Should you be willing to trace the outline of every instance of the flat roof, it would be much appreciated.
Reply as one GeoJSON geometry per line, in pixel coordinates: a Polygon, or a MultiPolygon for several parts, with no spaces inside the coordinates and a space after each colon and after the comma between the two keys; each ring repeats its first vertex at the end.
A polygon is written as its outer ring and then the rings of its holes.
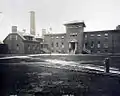
{"type": "Polygon", "coordinates": [[[66,35],[66,33],[53,33],[55,34],[52,33],[50,34],[45,34],[45,36],[52,35],[50,36],[55,35],[66,35]]]}
{"type": "Polygon", "coordinates": [[[83,22],[85,21],[81,21],[75,20],[74,21],[70,21],[70,22],[64,24],[65,26],[70,25],[74,25],[83,24],[83,27],[86,27],[85,23],[83,22]]]}
{"type": "Polygon", "coordinates": [[[98,30],[96,31],[84,31],[84,33],[88,33],[99,32],[118,32],[120,30],[98,30]]]}

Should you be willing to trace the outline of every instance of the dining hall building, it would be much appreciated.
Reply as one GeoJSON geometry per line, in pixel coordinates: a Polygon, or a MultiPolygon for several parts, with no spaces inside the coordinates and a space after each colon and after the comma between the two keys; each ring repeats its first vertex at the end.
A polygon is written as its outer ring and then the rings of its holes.
{"type": "Polygon", "coordinates": [[[94,31],[84,31],[84,29],[86,26],[84,22],[82,21],[83,22],[76,21],[78,22],[70,22],[63,25],[66,27],[66,33],[52,34],[45,34],[44,37],[44,43],[48,45],[48,49],[52,52],[50,53],[58,53],[75,54],[79,54],[84,53],[93,54],[110,53],[120,53],[120,43],[119,45],[120,39],[120,25],[117,26],[116,29],[112,30],[108,30],[94,31]]]}

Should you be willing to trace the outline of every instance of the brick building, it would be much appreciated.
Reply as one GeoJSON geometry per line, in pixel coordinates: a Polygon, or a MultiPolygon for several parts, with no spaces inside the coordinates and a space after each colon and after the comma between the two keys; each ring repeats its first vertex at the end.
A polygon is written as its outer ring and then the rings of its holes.
{"type": "Polygon", "coordinates": [[[51,52],[56,53],[72,53],[70,54],[80,53],[82,52],[83,42],[83,34],[85,25],[84,22],[70,22],[66,24],[64,24],[66,27],[66,33],[58,34],[48,34],[44,35],[44,42],[48,44],[49,48],[51,51],[51,52]]]}
{"type": "Polygon", "coordinates": [[[8,52],[8,46],[9,45],[5,44],[0,43],[0,54],[7,54],[8,52]]]}
{"type": "Polygon", "coordinates": [[[14,26],[13,28],[12,26],[12,33],[11,33],[5,38],[3,42],[8,45],[8,53],[15,54],[30,54],[41,53],[42,52],[41,47],[42,38],[39,37],[35,38],[35,36],[24,32],[18,32],[16,28],[18,28],[14,26]]]}
{"type": "Polygon", "coordinates": [[[44,42],[47,46],[48,44],[48,50],[49,50],[53,53],[66,53],[65,45],[66,43],[66,34],[62,33],[64,34],[46,34],[44,37],[44,42]]]}
{"type": "Polygon", "coordinates": [[[17,31],[17,27],[15,26],[12,27],[12,33],[11,33],[3,40],[4,44],[7,44],[9,53],[16,54],[27,54],[46,53],[62,53],[73,54],[88,53],[92,54],[111,53],[120,53],[120,43],[119,45],[120,39],[120,25],[115,28],[117,29],[113,30],[109,30],[95,31],[90,31],[86,32],[84,31],[84,27],[86,27],[84,22],[78,22],[74,21],[76,22],[70,22],[66,24],[64,24],[66,28],[66,33],[52,34],[45,34],[43,39],[38,36],[36,37],[33,35],[23,32],[19,32],[17,31]]]}
{"type": "Polygon", "coordinates": [[[86,27],[84,23],[85,22],[70,22],[66,24],[64,24],[66,28],[66,33],[56,34],[48,34],[44,35],[44,41],[47,45],[48,43],[48,48],[51,52],[56,53],[67,53],[71,54],[88,53],[92,54],[96,53],[98,54],[101,53],[120,53],[120,43],[119,45],[120,39],[120,26],[117,26],[115,30],[110,30],[94,31],[90,31],[86,32],[84,31],[84,27],[86,27]]]}

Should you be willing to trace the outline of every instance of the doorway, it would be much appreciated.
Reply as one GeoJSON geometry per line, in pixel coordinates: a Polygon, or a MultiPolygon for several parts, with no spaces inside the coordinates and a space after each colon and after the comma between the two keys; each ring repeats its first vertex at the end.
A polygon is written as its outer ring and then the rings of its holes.
{"type": "Polygon", "coordinates": [[[69,42],[69,53],[74,54],[75,54],[75,53],[77,49],[77,42],[69,42]]]}

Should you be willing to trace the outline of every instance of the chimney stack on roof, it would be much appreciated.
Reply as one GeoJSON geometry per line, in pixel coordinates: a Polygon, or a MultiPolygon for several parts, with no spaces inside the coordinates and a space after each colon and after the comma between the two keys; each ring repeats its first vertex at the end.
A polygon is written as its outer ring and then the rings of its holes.
{"type": "Polygon", "coordinates": [[[26,29],[21,30],[25,33],[26,31],[26,29]]]}
{"type": "Polygon", "coordinates": [[[17,26],[12,26],[12,33],[18,32],[17,31],[17,26]]]}
{"type": "Polygon", "coordinates": [[[42,38],[44,38],[44,36],[46,33],[46,29],[42,29],[42,38]]]}

